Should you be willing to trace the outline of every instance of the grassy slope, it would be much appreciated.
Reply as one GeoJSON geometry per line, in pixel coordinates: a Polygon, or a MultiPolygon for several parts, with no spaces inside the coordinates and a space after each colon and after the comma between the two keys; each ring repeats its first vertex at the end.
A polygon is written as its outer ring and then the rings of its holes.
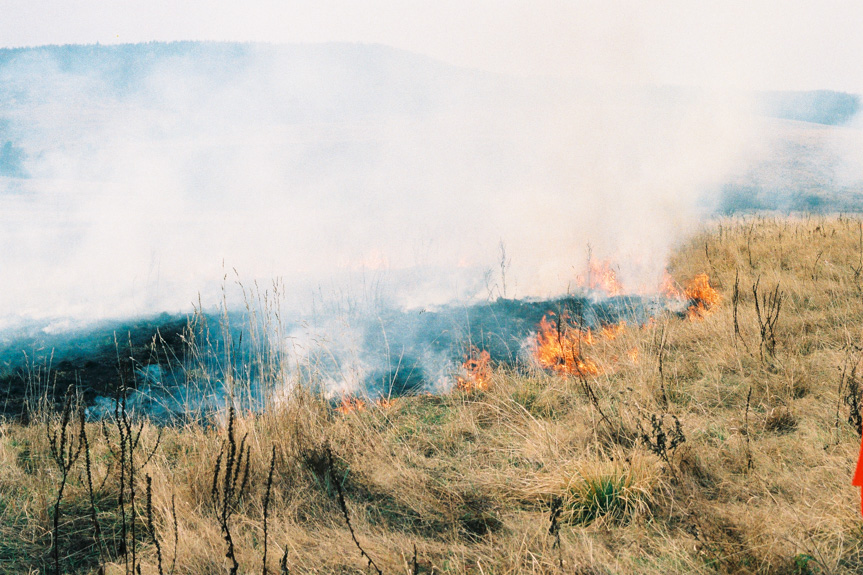
{"type": "Polygon", "coordinates": [[[851,151],[859,147],[859,131],[843,126],[832,126],[792,120],[765,119],[762,125],[765,137],[769,140],[769,150],[755,159],[748,169],[731,178],[725,183],[717,209],[724,214],[757,213],[769,210],[784,212],[835,213],[860,213],[863,195],[859,171],[851,161],[851,151]]]}
{"type": "MultiPolygon", "coordinates": [[[[706,271],[723,297],[720,307],[701,321],[667,317],[591,347],[590,355],[605,371],[589,381],[607,422],[587,399],[583,381],[539,372],[525,375],[497,371],[489,391],[398,399],[393,406],[340,415],[308,393],[296,392],[264,415],[240,417],[237,434],[247,433],[251,462],[247,489],[230,523],[242,572],[261,572],[263,504],[272,445],[276,453],[268,531],[270,572],[276,572],[285,548],[290,573],[364,573],[367,567],[345,524],[333,478],[340,478],[356,538],[384,573],[411,573],[414,544],[420,573],[481,573],[860,572],[863,568],[863,546],[857,489],[849,485],[860,441],[838,389],[844,368],[846,385],[862,355],[863,283],[860,221],[847,219],[753,220],[717,222],[679,249],[671,261],[671,274],[680,282],[706,271]],[[763,352],[751,287],[759,277],[762,290],[778,285],[785,296],[777,325],[775,357],[763,352]],[[663,460],[639,438],[639,427],[651,436],[650,416],[663,414],[666,432],[678,417],[687,440],[663,460]],[[739,278],[738,321],[742,338],[735,338],[732,299],[736,274],[739,278]],[[551,510],[558,508],[560,546],[549,532],[551,510]],[[326,445],[332,447],[334,470],[328,465],[326,445]],[[638,348],[638,362],[628,358],[631,348],[638,348]]],[[[211,495],[213,471],[226,431],[223,425],[166,429],[152,459],[138,473],[139,536],[145,521],[143,476],[152,475],[154,519],[167,574],[174,553],[173,496],[178,520],[177,573],[226,573],[225,547],[211,495]]],[[[53,506],[60,474],[51,459],[46,430],[58,427],[56,418],[47,424],[0,426],[0,573],[49,572],[53,506]]],[[[91,522],[82,454],[73,467],[61,507],[60,544],[65,570],[94,573],[103,560],[109,572],[124,572],[120,554],[116,429],[87,424],[104,554],[100,560],[91,522]]],[[[138,547],[144,573],[157,573],[155,547],[145,533],[138,547]]],[[[146,425],[138,449],[138,464],[157,443],[157,428],[146,425]]]]}

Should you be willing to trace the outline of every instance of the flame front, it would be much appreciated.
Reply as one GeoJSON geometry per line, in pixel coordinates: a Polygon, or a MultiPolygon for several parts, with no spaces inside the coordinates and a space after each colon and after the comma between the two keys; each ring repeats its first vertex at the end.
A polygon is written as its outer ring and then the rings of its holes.
{"type": "Polygon", "coordinates": [[[710,285],[708,275],[703,273],[695,276],[687,285],[685,291],[685,297],[690,301],[690,305],[687,314],[690,319],[700,319],[708,315],[719,302],[720,297],[717,291],[710,285]]]}
{"type": "Polygon", "coordinates": [[[456,387],[461,390],[468,392],[475,391],[483,391],[489,388],[491,381],[492,371],[490,363],[490,355],[488,351],[484,350],[480,351],[475,346],[470,346],[465,361],[462,366],[466,373],[466,377],[456,377],[456,387]]]}
{"type": "Polygon", "coordinates": [[[582,347],[593,344],[593,336],[590,330],[573,329],[564,325],[562,321],[555,323],[550,322],[546,317],[542,317],[536,338],[535,357],[541,367],[552,370],[562,375],[596,375],[600,373],[598,366],[592,361],[582,356],[582,347]]]}

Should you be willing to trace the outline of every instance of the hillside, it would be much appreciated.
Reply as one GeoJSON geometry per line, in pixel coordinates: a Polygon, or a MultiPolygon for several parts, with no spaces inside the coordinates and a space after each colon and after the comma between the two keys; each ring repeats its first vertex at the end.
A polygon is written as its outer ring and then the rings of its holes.
{"type": "Polygon", "coordinates": [[[863,210],[863,182],[859,168],[860,128],[784,119],[766,120],[770,151],[747,169],[729,179],[723,186],[717,210],[725,214],[770,211],[812,213],[856,213],[863,210]]]}
{"type": "MultiPolygon", "coordinates": [[[[863,223],[850,218],[758,218],[715,221],[678,249],[671,260],[672,277],[682,284],[706,272],[720,299],[684,316],[664,314],[640,327],[629,325],[580,340],[581,368],[567,362],[513,368],[467,362],[469,382],[447,394],[413,396],[365,405],[358,397],[335,406],[305,386],[291,387],[276,364],[269,363],[275,394],[265,414],[222,414],[206,423],[165,428],[121,419],[81,425],[71,403],[67,418],[42,412],[31,426],[7,423],[0,426],[0,573],[44,571],[56,562],[68,573],[122,573],[140,563],[143,572],[223,573],[235,563],[243,571],[295,572],[527,573],[858,573],[863,567],[859,492],[849,484],[860,443],[861,400],[860,302],[863,223]]],[[[243,389],[242,371],[237,371],[236,390],[243,389]]]]}

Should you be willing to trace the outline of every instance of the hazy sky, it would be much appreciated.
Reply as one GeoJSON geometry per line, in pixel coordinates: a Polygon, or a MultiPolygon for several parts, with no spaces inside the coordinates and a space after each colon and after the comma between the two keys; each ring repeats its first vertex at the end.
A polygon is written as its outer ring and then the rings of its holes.
{"type": "Polygon", "coordinates": [[[250,0],[243,2],[215,0],[181,2],[162,0],[118,0],[113,2],[78,0],[0,0],[0,46],[76,43],[126,43],[156,40],[217,40],[291,42],[351,41],[380,43],[419,52],[456,64],[510,73],[573,76],[599,82],[680,84],[763,89],[831,89],[863,93],[863,3],[858,0],[771,0],[688,0],[586,1],[536,0],[515,2],[506,0],[317,0],[313,2],[250,0]]]}

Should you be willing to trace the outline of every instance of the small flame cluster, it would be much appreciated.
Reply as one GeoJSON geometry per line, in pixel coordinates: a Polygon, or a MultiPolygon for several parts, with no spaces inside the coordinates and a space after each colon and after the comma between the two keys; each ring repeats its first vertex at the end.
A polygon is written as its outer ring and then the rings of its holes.
{"type": "Polygon", "coordinates": [[[598,375],[600,371],[599,367],[591,360],[583,355],[583,348],[594,344],[594,337],[592,331],[570,326],[563,317],[556,322],[549,321],[546,315],[541,320],[537,335],[534,355],[538,363],[542,368],[551,370],[562,375],[598,375]]]}
{"type": "Polygon", "coordinates": [[[456,379],[456,388],[466,392],[487,390],[490,386],[492,374],[491,359],[489,352],[485,350],[479,350],[474,346],[470,346],[465,361],[462,366],[467,375],[463,377],[459,375],[456,379]]]}
{"type": "Polygon", "coordinates": [[[360,398],[350,395],[345,395],[342,397],[341,404],[335,410],[342,415],[346,415],[353,412],[364,412],[366,409],[366,402],[360,398]]]}
{"type": "Polygon", "coordinates": [[[603,292],[609,296],[616,296],[624,293],[624,288],[617,276],[617,274],[609,261],[591,259],[588,264],[588,271],[586,279],[580,278],[578,283],[583,287],[591,291],[599,291],[603,292]]]}
{"type": "MultiPolygon", "coordinates": [[[[345,415],[356,412],[363,412],[367,410],[367,401],[353,395],[345,394],[342,398],[339,406],[335,408],[335,412],[345,415]]],[[[372,406],[381,409],[387,409],[393,407],[396,403],[396,398],[381,397],[370,404],[372,406]]]]}
{"type": "Polygon", "coordinates": [[[703,319],[707,314],[711,313],[720,300],[719,294],[710,284],[707,274],[702,273],[695,276],[687,285],[685,291],[685,297],[690,301],[690,305],[687,314],[690,319],[703,319]]]}
{"type": "Polygon", "coordinates": [[[688,301],[687,318],[691,320],[703,319],[713,311],[721,299],[718,293],[710,284],[708,274],[701,273],[692,278],[682,292],[669,275],[665,276],[663,290],[666,296],[671,299],[683,300],[688,301]]]}
{"type": "MultiPolygon", "coordinates": [[[[591,329],[572,324],[566,315],[555,320],[548,320],[554,313],[550,312],[540,320],[534,344],[534,356],[539,366],[561,375],[573,375],[581,377],[600,375],[601,370],[595,362],[584,355],[584,348],[592,346],[599,341],[613,341],[626,331],[627,325],[625,321],[600,327],[596,336],[591,329]]],[[[695,275],[682,292],[669,275],[665,276],[663,291],[668,298],[689,301],[687,319],[702,319],[713,311],[721,299],[717,291],[711,286],[707,273],[695,275]]],[[[489,352],[470,345],[462,366],[462,375],[456,376],[456,388],[465,392],[471,392],[488,390],[492,379],[491,357],[489,352]]],[[[608,262],[591,262],[589,279],[586,286],[592,290],[601,290],[612,296],[623,293],[623,288],[608,262]]],[[[367,410],[367,401],[346,393],[336,411],[343,415],[367,410]]],[[[374,407],[385,409],[393,406],[397,400],[383,397],[372,403],[374,407]]],[[[625,352],[631,363],[639,363],[639,351],[636,346],[625,352]]],[[[655,323],[655,318],[651,318],[642,328],[647,328],[655,323]]],[[[611,362],[617,362],[617,356],[613,356],[611,362]]]]}

